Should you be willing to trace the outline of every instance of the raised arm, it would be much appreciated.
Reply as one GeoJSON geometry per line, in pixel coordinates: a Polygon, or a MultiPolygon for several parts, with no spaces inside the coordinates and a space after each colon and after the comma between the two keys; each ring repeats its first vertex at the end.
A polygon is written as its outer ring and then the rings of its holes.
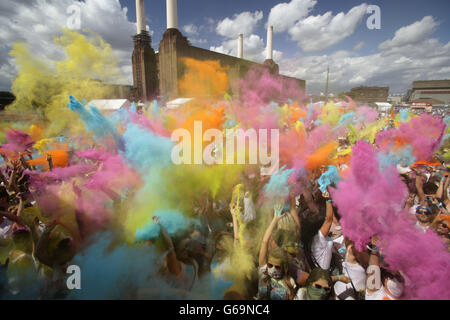
{"type": "Polygon", "coordinates": [[[443,192],[445,181],[446,180],[443,176],[440,180],[438,190],[437,190],[435,195],[438,200],[439,198],[439,201],[442,201],[443,192]]]}
{"type": "Polygon", "coordinates": [[[164,242],[166,246],[169,250],[169,252],[167,256],[167,263],[168,269],[172,274],[177,275],[181,272],[182,268],[180,261],[178,260],[176,255],[174,246],[171,238],[168,234],[164,227],[159,223],[159,219],[155,216],[153,219],[160,227],[162,237],[164,242]]]}
{"type": "Polygon", "coordinates": [[[301,222],[296,205],[295,195],[294,193],[290,193],[290,211],[291,215],[293,218],[299,229],[300,231],[301,226],[301,222]]]}
{"type": "Polygon", "coordinates": [[[444,182],[443,193],[442,198],[442,202],[444,202],[448,199],[447,190],[449,186],[450,180],[447,172],[446,174],[444,174],[445,181],[444,182]]]}
{"type": "Polygon", "coordinates": [[[234,238],[234,245],[237,245],[239,242],[239,225],[238,220],[236,216],[236,205],[234,204],[230,204],[230,210],[232,217],[233,228],[234,238]]]}
{"type": "Polygon", "coordinates": [[[423,189],[423,181],[421,175],[417,174],[416,177],[416,183],[415,183],[417,191],[417,196],[418,194],[420,204],[425,204],[425,195],[423,189]]]}
{"type": "Polygon", "coordinates": [[[369,251],[369,265],[367,271],[366,288],[369,293],[373,293],[381,288],[381,273],[379,265],[380,263],[379,254],[377,250],[375,249],[376,237],[372,237],[371,244],[369,251]]]}
{"type": "Polygon", "coordinates": [[[41,263],[43,263],[50,267],[52,267],[54,263],[52,259],[48,253],[49,237],[51,233],[54,229],[56,226],[56,222],[52,222],[52,223],[44,228],[44,230],[36,244],[35,255],[41,263]]]}
{"type": "Polygon", "coordinates": [[[326,215],[325,220],[320,229],[320,231],[324,237],[327,236],[331,228],[333,220],[334,213],[332,204],[332,200],[330,198],[328,191],[327,191],[323,193],[324,198],[328,199],[327,200],[326,205],[326,215]]]}
{"type": "Polygon", "coordinates": [[[262,240],[259,255],[259,267],[260,267],[264,266],[267,262],[267,255],[268,251],[269,241],[274,229],[278,222],[281,217],[282,217],[281,214],[283,207],[281,204],[277,204],[274,208],[274,216],[265,233],[262,240]]]}

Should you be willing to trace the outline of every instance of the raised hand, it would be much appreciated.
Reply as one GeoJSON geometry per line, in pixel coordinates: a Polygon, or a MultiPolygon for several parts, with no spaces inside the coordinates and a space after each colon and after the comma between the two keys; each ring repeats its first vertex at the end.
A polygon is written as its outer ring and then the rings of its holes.
{"type": "Polygon", "coordinates": [[[275,219],[277,217],[281,217],[282,215],[283,205],[282,203],[278,203],[274,205],[274,215],[275,219]]]}

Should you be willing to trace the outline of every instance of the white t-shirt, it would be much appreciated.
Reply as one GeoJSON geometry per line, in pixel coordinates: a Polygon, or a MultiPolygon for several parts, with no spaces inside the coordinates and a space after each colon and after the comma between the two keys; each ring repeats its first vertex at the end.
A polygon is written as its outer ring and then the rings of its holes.
{"type": "Polygon", "coordinates": [[[383,284],[380,289],[372,293],[368,293],[367,289],[366,291],[365,300],[398,300],[388,294],[385,290],[383,284]]]}
{"type": "Polygon", "coordinates": [[[303,287],[304,288],[300,288],[297,292],[296,297],[295,295],[294,300],[306,300],[306,295],[307,289],[303,287]]]}
{"type": "Polygon", "coordinates": [[[323,269],[328,270],[330,267],[332,256],[333,241],[328,237],[324,237],[320,230],[319,230],[317,234],[314,236],[311,247],[311,251],[314,258],[319,266],[323,269]]]}
{"type": "Polygon", "coordinates": [[[385,297],[387,297],[387,295],[384,289],[384,286],[381,286],[381,288],[371,293],[370,293],[366,290],[365,300],[384,300],[385,297]]]}
{"type": "MultiPolygon", "coordinates": [[[[366,277],[367,279],[366,270],[358,263],[349,263],[347,260],[348,255],[348,251],[347,251],[344,262],[342,263],[344,275],[351,279],[355,288],[359,292],[365,290],[366,286],[366,277]]],[[[337,296],[348,289],[353,289],[351,283],[346,283],[339,281],[337,281],[334,286],[334,289],[337,296]]],[[[351,297],[349,297],[344,300],[355,300],[351,297]]]]}

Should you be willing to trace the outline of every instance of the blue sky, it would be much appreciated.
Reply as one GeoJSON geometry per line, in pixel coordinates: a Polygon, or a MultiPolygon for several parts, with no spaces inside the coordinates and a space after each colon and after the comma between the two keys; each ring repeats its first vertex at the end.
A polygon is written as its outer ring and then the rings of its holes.
{"type": "MultiPolygon", "coordinates": [[[[328,50],[323,51],[328,54],[339,50],[343,50],[352,47],[363,41],[367,44],[362,48],[361,53],[368,54],[375,52],[378,44],[394,36],[396,30],[421,19],[425,16],[431,15],[441,22],[440,26],[434,35],[444,42],[450,41],[450,18],[448,14],[450,10],[450,0],[376,0],[364,1],[356,0],[319,0],[311,14],[323,14],[328,11],[336,13],[349,11],[353,7],[365,3],[379,6],[381,10],[381,30],[370,30],[363,24],[356,29],[354,35],[328,50]]],[[[271,9],[277,4],[290,1],[268,0],[229,0],[225,1],[213,0],[178,0],[178,7],[179,26],[194,24],[198,26],[208,26],[208,19],[214,19],[216,22],[245,11],[253,12],[259,10],[263,11],[264,17],[256,33],[265,40],[266,32],[264,27],[271,9]]],[[[146,1],[146,9],[147,23],[154,32],[154,41],[153,46],[156,50],[166,26],[166,10],[165,1],[146,1]]],[[[292,55],[302,50],[289,40],[287,34],[274,37],[274,47],[292,55]]],[[[208,44],[196,44],[197,46],[207,48],[220,44],[220,37],[214,32],[203,32],[202,37],[208,40],[208,44]]],[[[128,17],[132,22],[136,19],[135,0],[120,0],[121,5],[129,8],[128,17]]]]}
{"type": "MultiPolygon", "coordinates": [[[[237,33],[244,33],[244,58],[259,62],[265,60],[266,26],[269,19],[274,26],[274,58],[279,65],[282,73],[307,80],[307,92],[316,93],[323,92],[327,66],[330,65],[330,91],[337,93],[361,85],[389,86],[391,93],[401,93],[406,91],[414,80],[450,79],[450,0],[280,0],[226,0],[178,0],[179,30],[197,46],[231,55],[236,55],[237,33]],[[378,5],[381,10],[381,30],[369,30],[366,26],[367,15],[366,10],[369,5],[378,5]]],[[[30,44],[36,54],[51,60],[60,59],[62,52],[52,44],[53,37],[58,36],[67,22],[67,9],[74,4],[80,6],[81,14],[82,32],[87,29],[97,33],[110,43],[120,60],[120,64],[124,77],[117,83],[132,84],[131,63],[132,37],[136,32],[135,0],[1,0],[0,5],[0,90],[9,90],[17,70],[8,52],[15,41],[24,41],[30,44]]],[[[166,0],[146,0],[147,25],[153,34],[153,46],[156,50],[166,27],[166,0]]]]}

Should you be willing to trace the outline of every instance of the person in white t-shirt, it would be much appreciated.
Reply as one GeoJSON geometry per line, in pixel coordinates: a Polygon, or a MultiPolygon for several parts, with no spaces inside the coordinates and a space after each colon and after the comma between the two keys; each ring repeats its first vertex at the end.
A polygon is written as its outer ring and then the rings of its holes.
{"type": "Polygon", "coordinates": [[[359,257],[361,260],[362,253],[358,252],[354,247],[353,242],[348,239],[345,239],[346,249],[345,258],[343,263],[342,263],[344,275],[349,278],[350,282],[346,283],[342,281],[337,281],[334,286],[334,290],[336,295],[336,299],[341,300],[353,300],[358,299],[359,293],[364,293],[366,288],[366,270],[358,259],[359,257]]]}
{"type": "Polygon", "coordinates": [[[327,199],[326,204],[326,215],[325,220],[315,236],[313,237],[311,245],[311,255],[314,263],[323,269],[328,270],[330,267],[332,257],[333,245],[333,241],[328,235],[330,231],[333,220],[334,213],[331,199],[328,192],[323,193],[323,198],[327,199]]]}
{"type": "Polygon", "coordinates": [[[404,286],[404,279],[400,273],[386,270],[387,269],[381,269],[379,265],[379,253],[375,245],[368,246],[370,252],[369,265],[367,272],[366,290],[365,299],[368,300],[399,300],[403,294],[404,286]]]}

